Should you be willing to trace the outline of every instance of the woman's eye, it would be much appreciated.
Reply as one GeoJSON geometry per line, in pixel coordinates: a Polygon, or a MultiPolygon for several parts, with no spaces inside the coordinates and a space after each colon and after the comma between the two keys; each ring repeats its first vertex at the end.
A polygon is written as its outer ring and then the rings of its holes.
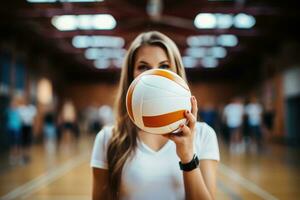
{"type": "Polygon", "coordinates": [[[158,68],[165,69],[169,69],[171,67],[167,64],[164,64],[162,65],[158,68]]]}
{"type": "Polygon", "coordinates": [[[139,65],[138,68],[139,71],[145,71],[151,69],[149,66],[145,65],[139,65]]]}

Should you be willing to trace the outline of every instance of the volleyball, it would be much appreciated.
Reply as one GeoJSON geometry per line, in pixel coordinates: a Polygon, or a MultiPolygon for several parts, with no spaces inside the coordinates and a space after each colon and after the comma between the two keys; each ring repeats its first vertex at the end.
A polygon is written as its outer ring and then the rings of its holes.
{"type": "Polygon", "coordinates": [[[136,126],[146,132],[154,134],[164,134],[174,132],[178,129],[181,123],[186,123],[186,119],[184,114],[185,110],[191,110],[191,92],[186,82],[178,75],[172,71],[161,69],[152,69],[144,72],[134,79],[128,89],[126,97],[126,106],[129,117],[136,126]]]}

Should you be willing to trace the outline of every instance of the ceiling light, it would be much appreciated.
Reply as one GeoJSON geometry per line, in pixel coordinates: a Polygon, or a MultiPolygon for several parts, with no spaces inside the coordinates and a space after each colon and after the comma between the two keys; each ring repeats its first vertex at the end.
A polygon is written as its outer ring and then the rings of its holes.
{"type": "Polygon", "coordinates": [[[226,29],[231,28],[234,24],[234,27],[239,28],[251,28],[255,25],[256,21],[254,17],[252,15],[248,15],[243,13],[240,13],[234,16],[232,14],[212,13],[200,13],[195,17],[194,24],[198,29],[215,29],[213,28],[226,29]]]}
{"type": "Polygon", "coordinates": [[[105,59],[97,59],[99,60],[95,60],[94,63],[94,64],[97,69],[105,69],[109,67],[111,62],[109,61],[111,60],[105,59]]]}
{"type": "Polygon", "coordinates": [[[120,48],[124,46],[125,42],[123,38],[114,36],[91,36],[91,41],[90,45],[93,47],[105,47],[120,48]]]}
{"type": "Polygon", "coordinates": [[[202,29],[209,29],[216,28],[217,24],[216,16],[214,14],[208,13],[201,13],[199,14],[195,17],[194,24],[197,28],[202,29]]]}
{"type": "Polygon", "coordinates": [[[95,60],[98,59],[98,54],[99,56],[98,49],[96,48],[90,48],[86,50],[84,55],[85,55],[86,58],[91,60],[95,60]]]}
{"type": "Polygon", "coordinates": [[[93,15],[80,15],[77,20],[77,23],[78,29],[85,30],[89,30],[93,29],[93,27],[90,21],[91,21],[93,17],[91,16],[93,15]]]}
{"type": "Polygon", "coordinates": [[[111,30],[115,28],[116,26],[116,21],[112,15],[106,14],[97,14],[99,15],[94,15],[92,21],[91,21],[94,28],[94,29],[101,30],[111,30]]]}
{"type": "Polygon", "coordinates": [[[62,16],[54,16],[51,21],[52,23],[58,30],[63,31],[68,31],[77,29],[77,20],[75,16],[73,15],[64,15],[62,16]]]}
{"type": "Polygon", "coordinates": [[[78,36],[74,36],[72,40],[72,43],[74,47],[79,48],[85,48],[90,47],[90,36],[84,36],[80,35],[78,36]]]}
{"type": "Polygon", "coordinates": [[[182,60],[185,68],[193,68],[197,66],[198,60],[196,58],[188,56],[184,56],[183,58],[182,56],[182,60]]]}
{"type": "Polygon", "coordinates": [[[230,14],[215,14],[217,19],[217,28],[223,29],[227,29],[231,27],[233,23],[233,16],[230,14]]]}
{"type": "Polygon", "coordinates": [[[214,58],[210,57],[206,57],[202,59],[201,58],[201,63],[203,67],[208,68],[214,68],[218,66],[218,60],[214,58]]]}
{"type": "Polygon", "coordinates": [[[85,52],[85,57],[88,59],[95,60],[100,58],[121,59],[125,56],[126,51],[125,49],[121,49],[105,48],[88,48],[85,52]]]}
{"type": "Polygon", "coordinates": [[[147,14],[151,17],[155,18],[160,17],[161,14],[163,9],[162,0],[148,0],[146,8],[147,14]]]}
{"type": "Polygon", "coordinates": [[[68,15],[54,16],[51,21],[54,26],[59,30],[61,31],[80,30],[110,30],[115,28],[116,26],[116,21],[112,15],[108,14],[99,14],[95,15],[68,15]]]}
{"type": "Polygon", "coordinates": [[[212,48],[208,48],[207,51],[207,56],[210,56],[216,58],[222,58],[226,57],[227,53],[226,49],[222,47],[210,47],[212,48]]]}
{"type": "Polygon", "coordinates": [[[242,13],[241,13],[237,15],[236,15],[234,19],[234,25],[237,29],[238,28],[244,29],[251,28],[255,25],[256,21],[254,17],[253,16],[242,13]]]}
{"type": "Polygon", "coordinates": [[[193,57],[198,58],[204,57],[206,54],[206,48],[200,47],[191,47],[193,48],[188,48],[186,51],[186,55],[193,57]]]}
{"type": "Polygon", "coordinates": [[[73,37],[72,42],[73,46],[77,48],[99,47],[121,48],[124,46],[125,42],[123,38],[115,36],[91,36],[79,35],[73,37]]]}
{"type": "Polygon", "coordinates": [[[216,37],[211,35],[202,35],[200,36],[191,36],[187,38],[187,44],[190,46],[214,46],[216,43],[216,37]]]}
{"type": "Polygon", "coordinates": [[[238,40],[237,36],[230,34],[225,34],[221,35],[217,37],[217,41],[218,45],[229,47],[232,47],[237,46],[238,42],[238,40]]]}

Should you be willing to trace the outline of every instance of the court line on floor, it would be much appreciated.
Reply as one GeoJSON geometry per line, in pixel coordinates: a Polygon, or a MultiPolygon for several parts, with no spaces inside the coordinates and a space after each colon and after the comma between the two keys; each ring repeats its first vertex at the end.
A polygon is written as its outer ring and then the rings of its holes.
{"type": "Polygon", "coordinates": [[[84,152],[61,165],[37,177],[14,189],[5,195],[1,197],[0,198],[2,200],[11,200],[15,199],[20,198],[24,199],[25,198],[37,191],[42,187],[47,185],[53,182],[61,177],[65,174],[81,164],[87,161],[88,161],[90,152],[84,152]]]}
{"type": "MultiPolygon", "coordinates": [[[[21,197],[25,198],[37,191],[42,187],[48,185],[61,177],[65,174],[70,171],[74,168],[85,162],[89,160],[89,152],[85,152],[77,156],[58,167],[45,173],[34,179],[14,189],[5,195],[0,198],[2,200],[10,200],[15,199],[21,197]]],[[[237,182],[242,186],[248,190],[256,194],[266,200],[279,200],[277,198],[266,191],[254,183],[247,179],[243,177],[229,167],[221,163],[220,163],[219,167],[219,171],[233,180],[237,182]]],[[[235,199],[240,199],[240,197],[235,195],[235,199]]],[[[228,193],[231,197],[233,193],[229,193],[225,191],[227,193],[228,193]]]]}
{"type": "Polygon", "coordinates": [[[279,200],[279,199],[268,192],[253,182],[249,180],[242,176],[232,169],[224,164],[220,163],[219,166],[219,171],[230,178],[231,179],[235,181],[249,191],[254,193],[259,196],[263,199],[268,200],[279,200]]]}
{"type": "Polygon", "coordinates": [[[217,185],[217,187],[230,197],[231,200],[243,200],[243,198],[231,189],[224,184],[221,180],[218,180],[217,185]]]}

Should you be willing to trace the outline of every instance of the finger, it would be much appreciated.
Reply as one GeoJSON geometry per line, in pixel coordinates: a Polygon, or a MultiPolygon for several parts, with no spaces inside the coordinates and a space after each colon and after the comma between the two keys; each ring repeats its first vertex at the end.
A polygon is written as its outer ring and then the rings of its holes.
{"type": "Polygon", "coordinates": [[[182,138],[182,134],[181,134],[169,133],[171,134],[167,134],[164,136],[176,143],[180,143],[181,139],[182,140],[181,136],[182,138]]]}
{"type": "Polygon", "coordinates": [[[180,127],[182,135],[183,136],[187,136],[191,134],[191,129],[187,126],[183,124],[180,126],[180,127]]]}
{"type": "Polygon", "coordinates": [[[193,97],[192,95],[191,100],[192,107],[191,111],[192,113],[195,117],[197,120],[197,114],[198,110],[197,101],[194,95],[193,97]]]}
{"type": "Polygon", "coordinates": [[[191,112],[187,110],[185,113],[185,116],[188,121],[188,126],[193,129],[195,126],[196,122],[196,118],[191,112]]]}
{"type": "Polygon", "coordinates": [[[163,136],[169,138],[167,137],[173,136],[174,136],[174,135],[179,137],[182,136],[182,132],[179,126],[177,133],[176,131],[176,133],[174,132],[169,133],[161,135],[163,136]]]}

